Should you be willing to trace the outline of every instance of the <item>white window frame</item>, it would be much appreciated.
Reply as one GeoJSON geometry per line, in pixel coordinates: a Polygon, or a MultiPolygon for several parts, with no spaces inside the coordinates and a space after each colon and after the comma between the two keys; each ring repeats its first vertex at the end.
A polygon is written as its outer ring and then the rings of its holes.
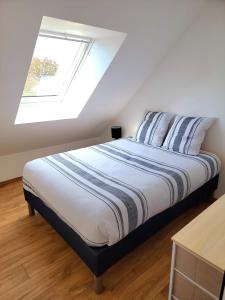
{"type": "MultiPolygon", "coordinates": [[[[64,81],[63,86],[59,95],[51,95],[31,96],[22,96],[21,103],[22,105],[26,105],[42,103],[55,102],[62,102],[72,82],[78,74],[85,60],[89,53],[91,48],[94,43],[93,39],[81,36],[50,31],[45,30],[41,30],[38,35],[38,37],[41,36],[49,38],[58,39],[81,42],[86,44],[84,51],[82,51],[82,53],[77,52],[80,56],[79,60],[72,66],[66,77],[64,81]]],[[[81,49],[78,50],[81,51],[81,49]]]]}
{"type": "Polygon", "coordinates": [[[78,118],[80,114],[92,96],[92,95],[123,43],[127,35],[126,33],[114,31],[106,29],[59,19],[43,16],[39,32],[43,33],[43,32],[55,35],[55,31],[58,35],[65,37],[81,38],[86,37],[90,42],[90,46],[86,54],[74,76],[71,76],[71,82],[67,89],[62,101],[51,101],[53,97],[48,97],[48,102],[45,96],[44,102],[39,96],[36,102],[23,104],[23,100],[21,98],[14,123],[16,125],[52,121],[74,119],[78,118]],[[66,34],[58,34],[58,31],[65,33],[66,29],[66,34]]]}

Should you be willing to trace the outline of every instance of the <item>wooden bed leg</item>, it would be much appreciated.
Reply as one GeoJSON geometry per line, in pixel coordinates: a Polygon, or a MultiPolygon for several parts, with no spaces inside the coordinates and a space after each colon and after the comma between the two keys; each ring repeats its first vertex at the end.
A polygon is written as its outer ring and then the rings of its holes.
{"type": "Polygon", "coordinates": [[[32,206],[28,203],[28,208],[29,216],[34,216],[35,215],[35,211],[32,206]]]}
{"type": "Polygon", "coordinates": [[[96,294],[100,294],[102,293],[104,289],[103,284],[103,279],[102,281],[103,277],[102,279],[103,276],[96,277],[94,274],[94,284],[95,292],[96,294]]]}

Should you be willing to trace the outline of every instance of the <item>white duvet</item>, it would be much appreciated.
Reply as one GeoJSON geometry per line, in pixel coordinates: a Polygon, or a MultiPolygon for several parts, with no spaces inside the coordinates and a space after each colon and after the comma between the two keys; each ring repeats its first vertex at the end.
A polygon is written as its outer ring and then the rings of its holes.
{"type": "Polygon", "coordinates": [[[138,143],[128,139],[121,139],[104,144],[58,154],[30,161],[25,165],[23,176],[25,189],[37,196],[76,232],[77,232],[86,243],[92,246],[113,245],[151,217],[172,206],[218,174],[220,167],[219,159],[215,155],[204,152],[197,156],[185,155],[138,143]]]}

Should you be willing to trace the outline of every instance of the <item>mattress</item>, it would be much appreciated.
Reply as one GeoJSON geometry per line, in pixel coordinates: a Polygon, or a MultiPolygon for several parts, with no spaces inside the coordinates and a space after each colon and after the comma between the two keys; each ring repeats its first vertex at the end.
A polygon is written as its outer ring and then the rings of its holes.
{"type": "Polygon", "coordinates": [[[33,160],[24,165],[23,180],[24,188],[38,197],[78,234],[88,245],[96,247],[106,245],[110,246],[116,243],[153,216],[174,205],[183,199],[219,173],[220,169],[220,161],[216,155],[206,152],[202,152],[197,156],[185,155],[136,142],[131,139],[121,139],[85,148],[57,154],[33,160]]]}

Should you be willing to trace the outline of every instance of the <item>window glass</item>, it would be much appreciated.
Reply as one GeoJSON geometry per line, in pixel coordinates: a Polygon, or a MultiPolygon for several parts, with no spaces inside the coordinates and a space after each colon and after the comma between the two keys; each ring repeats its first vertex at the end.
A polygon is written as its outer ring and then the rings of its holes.
{"type": "Polygon", "coordinates": [[[39,35],[36,44],[24,89],[23,94],[23,101],[31,101],[30,97],[37,98],[60,96],[66,91],[81,62],[85,55],[89,42],[84,41],[82,40],[68,39],[57,37],[39,35]]]}

